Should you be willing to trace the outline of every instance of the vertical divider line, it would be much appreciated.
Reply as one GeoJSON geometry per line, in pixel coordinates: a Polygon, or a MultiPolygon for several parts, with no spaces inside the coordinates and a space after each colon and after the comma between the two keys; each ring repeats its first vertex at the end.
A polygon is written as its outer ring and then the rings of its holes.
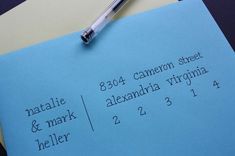
{"type": "Polygon", "coordinates": [[[82,102],[87,116],[89,122],[92,130],[94,133],[94,128],[89,115],[88,111],[86,107],[86,105],[84,101],[84,99],[82,95],[80,95],[81,97],[82,102]]]}

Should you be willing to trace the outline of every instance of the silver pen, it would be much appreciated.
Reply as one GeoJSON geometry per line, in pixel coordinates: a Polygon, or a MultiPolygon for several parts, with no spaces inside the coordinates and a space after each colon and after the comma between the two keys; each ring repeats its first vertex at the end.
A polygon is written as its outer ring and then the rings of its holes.
{"type": "Polygon", "coordinates": [[[128,1],[129,0],[114,0],[103,13],[102,15],[95,20],[96,21],[82,33],[81,38],[85,44],[89,44],[100,31],[109,23],[116,14],[128,1]]]}

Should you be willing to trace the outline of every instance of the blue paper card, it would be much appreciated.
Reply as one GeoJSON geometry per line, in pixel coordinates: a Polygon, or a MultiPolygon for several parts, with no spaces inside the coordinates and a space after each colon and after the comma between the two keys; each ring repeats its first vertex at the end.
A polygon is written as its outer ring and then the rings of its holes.
{"type": "Polygon", "coordinates": [[[235,89],[234,52],[201,0],[192,0],[178,3],[116,21],[109,26],[96,40],[91,46],[85,46],[80,43],[79,33],[73,34],[14,52],[0,58],[0,120],[4,134],[4,138],[9,156],[29,156],[100,155],[167,156],[177,155],[204,156],[231,156],[235,154],[235,124],[233,120],[235,116],[235,89]]]}

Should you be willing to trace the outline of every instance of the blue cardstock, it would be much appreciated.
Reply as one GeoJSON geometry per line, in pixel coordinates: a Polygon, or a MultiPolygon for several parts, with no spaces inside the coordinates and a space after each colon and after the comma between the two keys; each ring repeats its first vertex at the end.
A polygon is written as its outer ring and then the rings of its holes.
{"type": "Polygon", "coordinates": [[[181,156],[219,156],[223,155],[230,156],[235,155],[235,95],[235,70],[235,59],[234,52],[205,6],[201,0],[191,0],[177,3],[164,7],[122,19],[114,22],[98,36],[92,44],[88,46],[83,45],[80,40],[80,33],[75,33],[53,40],[14,52],[0,57],[0,120],[3,130],[5,143],[9,156],[41,156],[106,155],[119,156],[123,155],[134,156],[170,156],[174,155],[181,156]]]}

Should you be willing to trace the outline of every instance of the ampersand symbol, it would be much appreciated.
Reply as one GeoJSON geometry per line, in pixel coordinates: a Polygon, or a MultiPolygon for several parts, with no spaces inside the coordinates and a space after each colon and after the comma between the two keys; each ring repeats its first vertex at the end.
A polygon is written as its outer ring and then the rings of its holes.
{"type": "Polygon", "coordinates": [[[32,126],[31,130],[34,134],[35,133],[42,130],[39,126],[41,125],[36,123],[38,122],[35,120],[32,121],[32,126]]]}

